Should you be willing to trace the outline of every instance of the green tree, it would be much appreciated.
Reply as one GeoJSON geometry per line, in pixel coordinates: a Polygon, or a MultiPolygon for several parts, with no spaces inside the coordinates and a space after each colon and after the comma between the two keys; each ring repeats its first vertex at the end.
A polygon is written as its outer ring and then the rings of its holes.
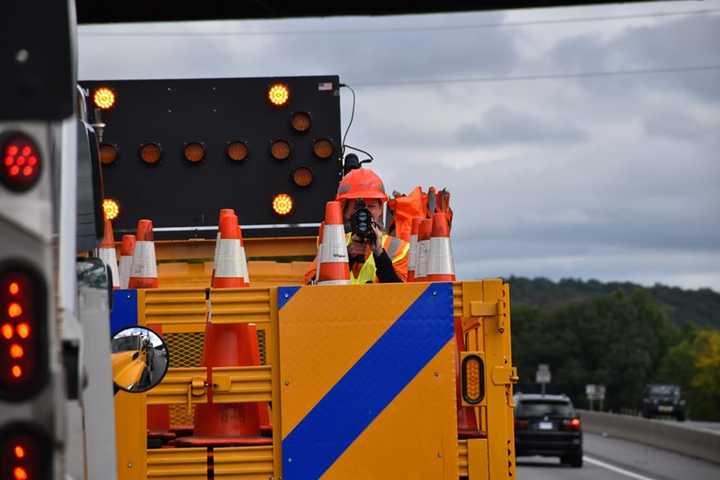
{"type": "Polygon", "coordinates": [[[637,408],[644,385],[656,375],[659,364],[677,335],[665,313],[645,291],[635,291],[629,295],[619,292],[567,305],[556,310],[545,311],[525,306],[513,307],[513,348],[514,362],[518,365],[521,380],[518,389],[525,392],[540,391],[534,383],[534,373],[538,363],[550,363],[554,382],[548,387],[548,393],[567,393],[578,406],[587,406],[584,391],[587,383],[606,384],[607,390],[605,406],[610,409],[637,408]]]}

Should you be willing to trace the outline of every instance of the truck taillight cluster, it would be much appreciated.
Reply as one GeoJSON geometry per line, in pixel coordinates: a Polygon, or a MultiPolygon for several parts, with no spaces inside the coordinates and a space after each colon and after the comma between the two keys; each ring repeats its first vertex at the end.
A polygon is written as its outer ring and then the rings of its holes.
{"type": "Polygon", "coordinates": [[[12,133],[9,135],[5,135],[1,145],[2,161],[2,168],[0,178],[7,188],[16,191],[24,191],[29,189],[36,183],[39,177],[42,165],[41,156],[34,142],[27,136],[21,133],[12,133]]]}
{"type": "Polygon", "coordinates": [[[45,287],[39,276],[30,270],[17,265],[0,269],[0,366],[0,398],[18,401],[28,398],[45,386],[47,374],[45,355],[45,324],[43,320],[45,309],[44,303],[45,287]]]}
{"type": "Polygon", "coordinates": [[[31,425],[22,423],[8,425],[0,433],[0,479],[25,480],[46,479],[50,478],[50,469],[48,462],[51,450],[51,446],[46,436],[31,425]]]}

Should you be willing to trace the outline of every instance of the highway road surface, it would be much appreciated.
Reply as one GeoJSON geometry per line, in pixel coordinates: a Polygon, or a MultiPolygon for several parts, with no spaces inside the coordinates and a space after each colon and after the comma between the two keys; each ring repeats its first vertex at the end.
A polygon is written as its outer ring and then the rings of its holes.
{"type": "Polygon", "coordinates": [[[518,458],[517,476],[519,480],[664,480],[720,480],[720,465],[619,439],[586,433],[584,435],[584,467],[579,469],[563,466],[557,458],[523,457],[518,458]]]}

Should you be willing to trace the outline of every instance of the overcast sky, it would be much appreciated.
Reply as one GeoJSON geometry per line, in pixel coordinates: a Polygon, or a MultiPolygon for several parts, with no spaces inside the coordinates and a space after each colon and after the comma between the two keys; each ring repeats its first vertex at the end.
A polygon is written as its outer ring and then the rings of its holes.
{"type": "MultiPolygon", "coordinates": [[[[720,289],[720,0],[714,0],[415,16],[83,26],[79,29],[80,79],[173,78],[337,74],[357,91],[356,113],[347,143],[371,151],[376,159],[371,165],[383,178],[388,189],[406,192],[418,184],[450,188],[455,215],[453,238],[457,272],[461,278],[516,275],[628,281],[720,289]]],[[[345,123],[350,113],[350,95],[343,90],[342,109],[345,123]]]]}

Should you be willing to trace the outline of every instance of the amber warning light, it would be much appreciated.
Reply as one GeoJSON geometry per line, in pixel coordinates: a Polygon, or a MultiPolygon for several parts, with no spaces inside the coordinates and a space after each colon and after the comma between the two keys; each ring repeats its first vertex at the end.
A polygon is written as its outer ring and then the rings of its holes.
{"type": "Polygon", "coordinates": [[[116,97],[114,91],[109,88],[105,87],[100,87],[94,92],[93,97],[93,102],[97,108],[99,108],[102,110],[108,110],[114,106],[116,101],[116,97]]]}
{"type": "Polygon", "coordinates": [[[277,107],[281,107],[285,106],[288,102],[290,97],[290,91],[287,85],[280,83],[276,83],[271,86],[268,90],[267,97],[271,104],[277,107]]]}
{"type": "Polygon", "coordinates": [[[272,205],[274,212],[279,215],[284,216],[290,214],[293,208],[293,201],[291,196],[284,193],[282,193],[277,195],[273,198],[272,205]]]}
{"type": "Polygon", "coordinates": [[[120,208],[118,203],[113,199],[107,198],[103,200],[103,208],[104,214],[106,219],[111,220],[115,220],[118,216],[120,212],[120,208]]]}

